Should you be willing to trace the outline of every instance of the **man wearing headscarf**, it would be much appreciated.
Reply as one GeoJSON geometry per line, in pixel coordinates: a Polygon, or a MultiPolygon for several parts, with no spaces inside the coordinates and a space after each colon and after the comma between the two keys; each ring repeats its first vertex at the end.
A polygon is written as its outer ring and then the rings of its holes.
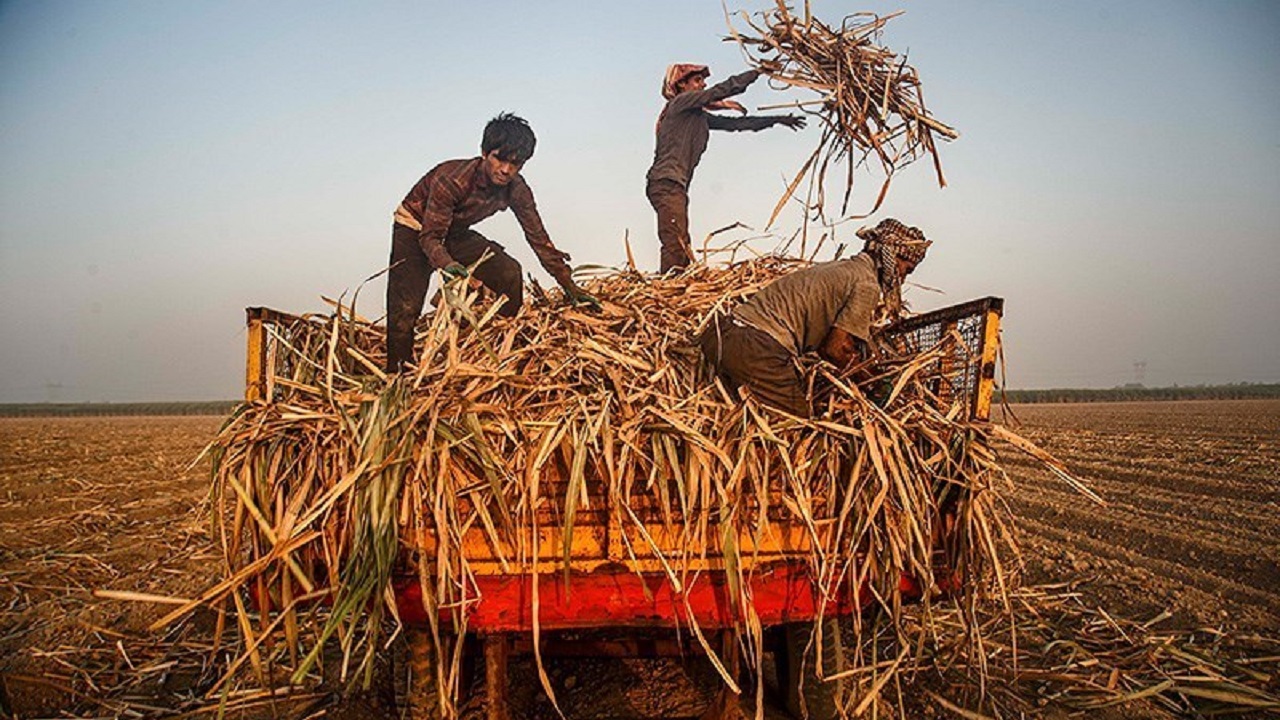
{"type": "Polygon", "coordinates": [[[688,228],[688,190],[694,170],[707,146],[710,129],[730,131],[756,131],[781,124],[796,130],[805,127],[803,116],[747,116],[742,105],[727,98],[744,92],[759,76],[758,71],[752,70],[733,76],[711,87],[705,85],[710,72],[705,65],[678,63],[667,68],[662,87],[662,94],[668,101],[657,120],[654,160],[647,174],[646,194],[657,215],[658,235],[661,245],[660,272],[683,269],[693,260],[688,228]],[[707,110],[730,109],[743,113],[743,117],[728,117],[707,112],[707,110]]]}
{"type": "Polygon", "coordinates": [[[862,252],[851,258],[817,264],[777,278],[727,315],[710,322],[700,339],[703,354],[731,390],[745,384],[759,400],[803,418],[812,414],[810,399],[794,359],[807,352],[815,351],[841,369],[868,358],[873,314],[883,299],[891,319],[896,319],[902,310],[900,289],[904,278],[923,260],[930,242],[920,230],[887,218],[873,228],[863,228],[857,233],[865,242],[862,252]]]}

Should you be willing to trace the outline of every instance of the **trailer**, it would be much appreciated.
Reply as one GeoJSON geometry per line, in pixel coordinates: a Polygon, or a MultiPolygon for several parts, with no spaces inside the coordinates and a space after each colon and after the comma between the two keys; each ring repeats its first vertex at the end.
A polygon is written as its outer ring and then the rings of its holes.
{"type": "MultiPolygon", "coordinates": [[[[536,554],[518,566],[508,561],[514,548],[494,546],[494,537],[473,525],[460,541],[477,587],[467,610],[467,645],[484,658],[490,718],[505,718],[506,664],[512,653],[528,652],[532,632],[697,628],[707,633],[739,627],[744,620],[730,599],[725,560],[712,549],[686,561],[685,575],[695,581],[676,584],[663,559],[689,541],[654,507],[634,507],[634,517],[624,517],[606,497],[596,495],[581,511],[568,537],[554,520],[539,524],[536,554]]],[[[765,532],[737,537],[742,576],[748,578],[754,611],[776,656],[780,687],[788,690],[787,706],[797,713],[804,707],[812,718],[831,715],[836,683],[799,682],[815,618],[835,618],[857,612],[873,601],[865,588],[818,588],[804,560],[812,549],[810,529],[780,514],[769,516],[765,532]]],[[[989,297],[906,319],[886,329],[882,339],[896,352],[905,356],[937,346],[943,338],[961,338],[947,354],[938,358],[931,393],[961,403],[972,420],[988,419],[995,383],[1003,300],[989,297]]],[[[414,677],[408,696],[415,718],[436,716],[432,644],[415,562],[429,562],[438,542],[431,529],[404,538],[403,569],[394,582],[399,617],[406,625],[414,677]]],[[[271,401],[285,373],[280,348],[293,324],[306,319],[261,307],[247,309],[248,332],[245,399],[249,402],[271,401]]],[[[624,639],[587,641],[575,648],[549,643],[542,653],[622,655],[682,653],[689,646],[659,641],[630,642],[624,639]]],[[[953,589],[965,581],[945,567],[936,567],[933,585],[953,589]]],[[[561,464],[548,463],[544,483],[563,484],[569,470],[561,464]]],[[[898,586],[906,598],[920,595],[921,579],[903,575],[898,586]]],[[[592,483],[597,492],[608,492],[606,483],[592,483]]]]}

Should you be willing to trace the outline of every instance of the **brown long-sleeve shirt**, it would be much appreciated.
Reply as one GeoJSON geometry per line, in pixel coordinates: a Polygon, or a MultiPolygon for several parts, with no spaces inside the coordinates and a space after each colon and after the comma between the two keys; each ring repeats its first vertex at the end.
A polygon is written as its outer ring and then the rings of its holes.
{"type": "Polygon", "coordinates": [[[419,231],[419,244],[434,268],[443,268],[454,261],[444,246],[445,237],[452,231],[468,228],[493,215],[509,208],[513,211],[531,247],[548,273],[563,285],[570,279],[569,255],[555,248],[542,222],[531,189],[520,174],[505,186],[491,184],[482,167],[483,158],[448,160],[436,166],[418,181],[408,193],[394,214],[395,222],[419,231]]]}
{"type": "Polygon", "coordinates": [[[707,147],[710,129],[733,131],[757,131],[774,125],[779,118],[755,116],[737,117],[722,116],[707,112],[704,108],[709,104],[742,93],[759,75],[758,71],[751,70],[730,77],[724,81],[700,91],[682,93],[669,100],[659,119],[653,164],[647,174],[647,181],[670,180],[687,189],[694,171],[707,147]]]}

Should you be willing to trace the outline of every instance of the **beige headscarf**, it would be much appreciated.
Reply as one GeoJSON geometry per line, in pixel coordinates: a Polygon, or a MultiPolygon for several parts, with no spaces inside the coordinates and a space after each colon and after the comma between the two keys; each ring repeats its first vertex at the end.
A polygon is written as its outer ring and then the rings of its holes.
{"type": "Polygon", "coordinates": [[[707,77],[711,75],[708,66],[689,63],[676,63],[668,66],[662,85],[662,96],[669,101],[678,94],[677,89],[678,84],[691,76],[700,75],[707,77]]]}
{"type": "Polygon", "coordinates": [[[909,261],[914,267],[924,260],[928,247],[932,244],[918,228],[905,225],[895,219],[887,218],[873,228],[860,228],[856,234],[865,241],[863,250],[871,254],[875,262],[885,304],[891,319],[896,319],[902,313],[901,287],[903,280],[899,273],[896,260],[900,258],[909,261]]]}

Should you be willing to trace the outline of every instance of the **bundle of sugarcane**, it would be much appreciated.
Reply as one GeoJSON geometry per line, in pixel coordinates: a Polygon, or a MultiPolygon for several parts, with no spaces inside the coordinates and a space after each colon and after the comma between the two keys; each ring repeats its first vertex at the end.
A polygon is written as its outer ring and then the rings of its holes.
{"type": "MultiPolygon", "coordinates": [[[[461,633],[476,589],[463,538],[478,532],[512,574],[548,572],[538,553],[541,529],[556,525],[564,546],[560,567],[570,582],[569,539],[584,512],[613,512],[626,527],[627,553],[655,557],[678,595],[701,577],[689,569],[709,556],[720,557],[745,635],[759,635],[748,581],[756,566],[743,544],[782,523],[804,528],[803,561],[819,587],[861,589],[896,620],[902,605],[901,576],[920,581],[926,600],[939,594],[938,567],[963,575],[971,592],[1003,585],[998,548],[1010,541],[994,492],[1003,475],[991,449],[991,429],[970,419],[962,399],[937,394],[938,356],[952,352],[959,336],[946,336],[934,347],[880,363],[878,379],[891,391],[873,403],[845,373],[817,360],[805,364],[821,414],[804,420],[734,396],[704,369],[693,339],[710,319],[801,262],[767,257],[719,268],[699,266],[678,277],[619,272],[589,280],[585,287],[605,303],[600,312],[568,308],[541,294],[514,319],[496,317],[498,302],[480,303],[464,282],[446,284],[441,305],[419,327],[417,371],[388,379],[381,372],[383,331],[348,308],[275,326],[268,399],[241,406],[213,444],[217,529],[225,551],[228,577],[196,602],[232,602],[249,651],[242,660],[262,674],[284,663],[303,681],[328,637],[338,637],[346,659],[368,673],[392,599],[390,579],[396,569],[414,568],[439,648],[442,614],[461,633]],[[327,618],[309,599],[329,599],[327,618]],[[252,613],[244,595],[273,613],[252,613]],[[660,538],[648,530],[656,522],[666,529],[660,538]],[[265,644],[280,633],[288,642],[265,644]]],[[[437,680],[448,691],[459,683],[459,655],[442,651],[437,680]]],[[[714,661],[715,655],[695,623],[690,629],[714,661]]]]}
{"type": "Polygon", "coordinates": [[[802,88],[822,94],[822,98],[796,104],[820,119],[823,132],[818,147],[796,175],[775,208],[770,224],[807,174],[809,178],[808,207],[822,217],[826,173],[832,161],[846,163],[846,179],[841,214],[847,212],[856,167],[874,154],[886,176],[873,207],[858,218],[873,214],[885,198],[893,172],[928,153],[932,159],[940,186],[946,185],[933,133],[949,140],[959,136],[955,130],[932,117],[926,109],[918,74],[903,57],[878,44],[885,24],[899,13],[881,17],[863,12],[844,18],[838,27],[829,26],[813,16],[806,1],[803,18],[796,18],[780,0],[775,8],[753,17],[740,13],[749,30],[740,32],[730,24],[730,30],[750,64],[781,86],[802,88]]]}

